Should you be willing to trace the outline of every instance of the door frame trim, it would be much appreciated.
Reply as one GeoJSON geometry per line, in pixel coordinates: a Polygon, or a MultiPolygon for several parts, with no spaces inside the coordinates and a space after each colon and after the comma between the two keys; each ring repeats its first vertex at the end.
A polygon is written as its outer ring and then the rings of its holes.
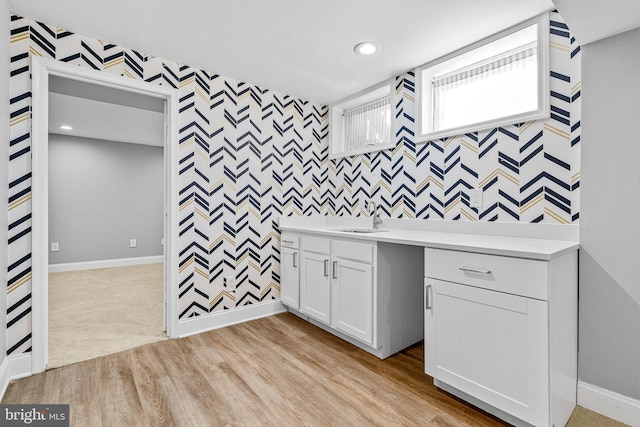
{"type": "Polygon", "coordinates": [[[43,372],[48,361],[48,125],[49,79],[51,75],[118,89],[166,100],[166,127],[164,151],[165,172],[164,187],[166,208],[165,213],[164,280],[165,300],[165,321],[169,338],[177,338],[178,313],[177,273],[178,269],[178,123],[178,90],[138,80],[134,80],[100,71],[89,69],[50,59],[32,56],[32,139],[31,143],[32,159],[32,355],[32,374],[43,372]]]}

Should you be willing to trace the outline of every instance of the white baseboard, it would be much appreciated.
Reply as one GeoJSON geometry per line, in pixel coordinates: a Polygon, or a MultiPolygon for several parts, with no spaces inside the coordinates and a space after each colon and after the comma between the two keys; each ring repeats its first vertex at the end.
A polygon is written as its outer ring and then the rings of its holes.
{"type": "Polygon", "coordinates": [[[6,356],[0,366],[0,401],[3,398],[10,381],[29,376],[32,374],[32,360],[31,353],[26,353],[14,356],[6,356]]]}
{"type": "Polygon", "coordinates": [[[9,365],[8,358],[9,357],[5,357],[0,365],[0,400],[3,398],[7,388],[10,381],[8,363],[9,365]]]}
{"type": "Polygon", "coordinates": [[[640,427],[640,401],[581,381],[578,381],[578,388],[577,401],[578,405],[590,410],[601,414],[613,419],[629,425],[633,427],[640,427]]]}
{"type": "Polygon", "coordinates": [[[204,316],[200,316],[179,321],[177,329],[180,338],[224,327],[280,313],[288,311],[279,300],[272,300],[272,301],[251,305],[244,306],[239,308],[214,313],[204,316]]]}
{"type": "Polygon", "coordinates": [[[65,272],[72,271],[86,270],[104,268],[118,267],[138,265],[162,263],[165,258],[161,255],[157,256],[154,256],[118,259],[81,262],[73,263],[50,264],[48,269],[49,273],[65,272]]]}

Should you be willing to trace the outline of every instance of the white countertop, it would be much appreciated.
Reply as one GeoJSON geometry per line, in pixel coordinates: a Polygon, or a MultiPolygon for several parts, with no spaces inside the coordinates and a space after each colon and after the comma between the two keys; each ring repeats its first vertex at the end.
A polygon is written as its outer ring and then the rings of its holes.
{"type": "Polygon", "coordinates": [[[418,220],[399,220],[383,219],[382,231],[373,233],[359,233],[340,231],[346,228],[353,227],[371,228],[371,218],[329,217],[280,217],[280,230],[287,231],[318,234],[333,237],[419,246],[442,249],[463,251],[541,260],[548,260],[579,248],[577,226],[567,225],[484,223],[462,223],[458,221],[418,220]]]}

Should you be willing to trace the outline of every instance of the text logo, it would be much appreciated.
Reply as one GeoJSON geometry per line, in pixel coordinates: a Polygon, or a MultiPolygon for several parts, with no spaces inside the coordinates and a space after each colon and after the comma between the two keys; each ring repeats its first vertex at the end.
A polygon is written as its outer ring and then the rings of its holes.
{"type": "Polygon", "coordinates": [[[60,427],[69,427],[69,404],[63,404],[39,405],[21,404],[2,404],[0,407],[0,425],[9,427],[16,426],[60,427]]]}

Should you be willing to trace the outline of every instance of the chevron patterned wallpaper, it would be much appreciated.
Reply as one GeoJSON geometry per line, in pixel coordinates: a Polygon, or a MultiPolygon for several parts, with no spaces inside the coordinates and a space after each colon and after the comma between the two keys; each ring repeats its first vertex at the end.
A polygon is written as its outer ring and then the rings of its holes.
{"type": "Polygon", "coordinates": [[[550,17],[551,119],[513,125],[415,145],[414,138],[415,79],[412,71],[396,78],[397,104],[397,144],[394,150],[331,161],[329,165],[329,184],[332,197],[329,201],[329,213],[337,215],[366,215],[364,202],[373,199],[387,216],[394,218],[407,218],[479,221],[538,222],[568,224],[576,223],[579,218],[580,146],[580,49],[559,14],[554,12],[550,17]],[[469,208],[469,191],[473,188],[482,188],[484,192],[483,208],[469,208]]]}
{"type": "Polygon", "coordinates": [[[279,215],[366,215],[362,209],[370,198],[378,202],[386,216],[397,218],[438,218],[461,220],[573,223],[579,219],[580,50],[559,15],[551,14],[551,88],[552,118],[415,145],[413,137],[415,83],[412,71],[396,78],[397,147],[393,150],[329,162],[327,146],[327,108],[221,76],[83,36],[13,15],[11,36],[8,293],[8,354],[20,354],[31,350],[31,207],[30,110],[31,106],[30,55],[36,55],[179,89],[179,316],[184,319],[279,298],[279,234],[275,221],[279,215]],[[468,189],[480,186],[484,189],[484,208],[479,210],[469,207],[468,189]],[[235,284],[226,288],[223,277],[234,276],[235,284]]]}
{"type": "Polygon", "coordinates": [[[274,223],[279,215],[309,215],[322,213],[327,196],[322,191],[327,174],[326,159],[327,108],[204,71],[79,35],[51,26],[14,16],[11,27],[11,91],[9,197],[8,354],[19,354],[31,350],[31,204],[30,112],[31,104],[30,55],[36,55],[179,89],[179,155],[179,317],[183,319],[279,298],[279,231],[274,223]],[[228,276],[235,277],[235,283],[226,288],[223,278],[228,276]]]}

